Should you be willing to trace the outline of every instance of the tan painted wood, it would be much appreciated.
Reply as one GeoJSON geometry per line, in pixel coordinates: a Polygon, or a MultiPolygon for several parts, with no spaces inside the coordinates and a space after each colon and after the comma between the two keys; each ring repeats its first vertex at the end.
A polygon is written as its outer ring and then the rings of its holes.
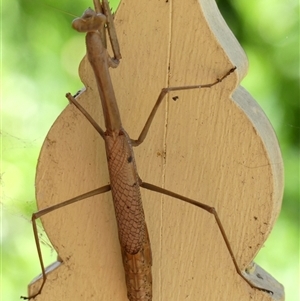
{"type": "MultiPolygon", "coordinates": [[[[245,90],[238,86],[247,69],[247,61],[243,51],[229,30],[212,0],[195,1],[163,0],[123,0],[116,15],[116,25],[123,58],[119,67],[111,72],[124,125],[132,138],[137,137],[162,87],[208,83],[221,76],[234,65],[239,69],[224,82],[209,90],[171,93],[158,112],[148,137],[135,151],[139,173],[143,180],[160,186],[215,207],[219,214],[239,264],[243,270],[248,266],[267,238],[280,211],[283,188],[283,165],[277,140],[271,125],[259,106],[245,90]],[[171,96],[179,96],[175,103],[171,96]]],[[[267,274],[258,267],[251,270],[251,275],[258,281],[257,270],[263,277],[262,283],[268,282],[275,294],[270,296],[263,292],[252,289],[238,276],[212,216],[195,207],[155,193],[142,190],[143,200],[153,253],[153,300],[284,300],[283,288],[271,276],[266,280],[267,274]]],[[[126,300],[126,289],[113,207],[110,192],[59,210],[49,214],[42,219],[45,230],[63,262],[52,269],[42,293],[36,300],[126,300]]],[[[69,105],[54,123],[45,140],[38,163],[36,179],[36,194],[39,208],[44,208],[109,183],[103,140],[75,108],[69,105]]],[[[103,127],[103,118],[93,76],[85,58],[80,65],[80,76],[87,89],[80,96],[79,100],[103,127]]],[[[38,281],[29,287],[29,295],[40,287],[38,281]]]]}

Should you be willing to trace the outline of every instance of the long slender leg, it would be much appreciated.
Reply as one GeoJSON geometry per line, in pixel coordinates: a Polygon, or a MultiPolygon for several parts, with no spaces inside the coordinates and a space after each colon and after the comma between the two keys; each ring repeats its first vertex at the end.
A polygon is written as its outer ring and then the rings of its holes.
{"type": "Polygon", "coordinates": [[[106,185],[104,186],[99,188],[91,191],[70,199],[58,204],[52,206],[41,210],[32,214],[32,219],[31,217],[32,222],[34,237],[37,248],[38,255],[42,272],[43,280],[42,284],[39,290],[35,295],[27,297],[23,296],[19,297],[25,300],[33,298],[40,294],[42,290],[47,278],[44,265],[43,260],[38,233],[36,221],[39,218],[45,215],[58,209],[74,203],[93,196],[104,193],[111,190],[111,189],[110,185],[106,185]]]}
{"type": "Polygon", "coordinates": [[[105,134],[104,130],[96,123],[96,122],[91,116],[76,100],[70,93],[67,93],[66,96],[70,103],[74,104],[77,108],[87,119],[96,130],[101,136],[104,140],[105,134]]]}
{"type": "Polygon", "coordinates": [[[166,195],[183,201],[193,205],[202,209],[214,215],[216,221],[219,229],[220,231],[229,253],[232,259],[234,265],[237,272],[250,286],[251,287],[257,289],[262,290],[268,293],[273,294],[273,292],[269,290],[257,286],[250,282],[243,274],[238,265],[234,255],[228,239],[225,231],[218,215],[214,207],[209,206],[207,205],[188,198],[173,192],[157,186],[144,182],[140,181],[140,187],[166,195]]]}
{"type": "Polygon", "coordinates": [[[205,88],[209,88],[221,82],[228,76],[237,69],[236,68],[235,66],[234,68],[230,69],[227,73],[220,78],[216,79],[216,81],[212,83],[201,85],[184,86],[174,87],[163,88],[160,93],[154,106],[137,140],[135,140],[131,139],[132,146],[137,146],[141,144],[144,140],[146,137],[154,117],[156,113],[158,108],[160,105],[166,94],[172,91],[188,90],[205,88]]]}

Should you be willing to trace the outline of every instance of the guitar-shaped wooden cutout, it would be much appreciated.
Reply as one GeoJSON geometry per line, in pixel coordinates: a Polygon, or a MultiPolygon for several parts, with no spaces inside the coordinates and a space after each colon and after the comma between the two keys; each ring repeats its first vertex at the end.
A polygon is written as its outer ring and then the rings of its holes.
{"type": "MultiPolygon", "coordinates": [[[[161,89],[165,87],[210,83],[234,66],[238,69],[223,82],[210,89],[172,92],[158,110],[146,140],[135,151],[139,175],[145,181],[215,207],[219,215],[240,268],[252,282],[274,294],[252,288],[237,274],[223,239],[213,217],[208,213],[181,201],[150,191],[142,190],[143,204],[151,242],[153,259],[152,273],[153,283],[153,300],[285,300],[282,286],[262,269],[250,263],[267,238],[280,211],[283,189],[283,165],[277,140],[271,125],[259,106],[245,90],[238,85],[247,72],[247,61],[243,51],[227,27],[214,2],[210,0],[200,1],[137,1],[122,0],[115,18],[115,23],[122,54],[122,61],[119,67],[110,71],[124,126],[132,138],[137,137],[145,122],[161,89]]],[[[44,227],[62,262],[55,263],[48,269],[49,273],[41,295],[36,296],[36,300],[126,300],[126,288],[113,206],[109,192],[50,213],[42,217],[44,227]]],[[[73,105],[69,105],[58,118],[47,135],[39,159],[36,180],[36,192],[39,209],[48,207],[109,183],[105,150],[102,140],[86,119],[73,105]]],[[[82,60],[79,73],[86,88],[77,99],[92,116],[103,126],[103,118],[94,75],[86,58],[82,60]]],[[[40,287],[41,280],[37,280],[29,287],[29,295],[33,295],[40,287]]]]}

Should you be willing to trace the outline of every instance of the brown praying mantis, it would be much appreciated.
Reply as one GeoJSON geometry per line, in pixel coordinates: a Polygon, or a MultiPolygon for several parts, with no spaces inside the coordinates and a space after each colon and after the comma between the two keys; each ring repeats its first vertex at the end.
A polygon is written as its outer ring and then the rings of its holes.
{"type": "Polygon", "coordinates": [[[110,184],[59,204],[42,210],[34,214],[32,218],[33,226],[43,277],[43,282],[37,294],[28,298],[33,298],[41,292],[46,280],[46,275],[37,233],[36,219],[54,210],[95,195],[111,190],[113,196],[124,268],[129,300],[152,300],[152,280],[151,271],[152,259],[150,243],[141,200],[140,187],[158,192],[182,200],[205,210],[213,214],[220,230],[237,272],[251,287],[261,289],[254,285],[241,273],[220,220],[214,208],[200,203],[162,188],[143,182],[139,177],[136,166],[132,146],[137,146],[143,142],[146,137],[156,112],[166,94],[170,91],[174,91],[205,88],[209,88],[219,83],[232,73],[236,68],[231,69],[213,83],[208,84],[182,87],[163,88],[151,113],[138,139],[132,140],[123,128],[109,72],[109,67],[117,67],[121,57],[112,16],[107,1],[103,0],[101,5],[98,0],[94,0],[95,11],[87,9],[81,18],[74,20],[73,27],[80,32],[86,32],[87,55],[94,72],[103,109],[106,131],[102,130],[79,103],[68,93],[67,98],[84,114],[98,132],[105,142],[110,180],[110,184]],[[114,55],[111,59],[107,51],[105,37],[107,28],[114,55]]]}

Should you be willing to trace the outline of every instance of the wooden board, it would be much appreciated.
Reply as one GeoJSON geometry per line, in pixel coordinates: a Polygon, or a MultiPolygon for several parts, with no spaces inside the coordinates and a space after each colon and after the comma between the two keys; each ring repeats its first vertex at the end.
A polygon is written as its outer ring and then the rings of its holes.
{"type": "MultiPolygon", "coordinates": [[[[247,61],[243,51],[227,27],[214,2],[210,0],[195,1],[123,0],[119,8],[115,19],[122,55],[121,65],[111,72],[124,126],[133,139],[137,138],[161,89],[167,86],[180,86],[209,83],[220,77],[232,67],[237,65],[237,71],[213,89],[171,93],[158,111],[146,141],[134,151],[140,176],[144,181],[160,186],[215,207],[220,217],[241,270],[249,265],[267,238],[280,211],[283,189],[283,165],[277,140],[271,125],[259,106],[239,84],[247,71],[247,61]],[[173,95],[179,97],[175,103],[172,99],[173,95]]],[[[283,287],[263,271],[253,268],[251,272],[252,277],[271,287],[274,292],[273,296],[251,288],[235,271],[233,264],[212,215],[191,205],[152,192],[141,190],[153,253],[153,300],[284,300],[283,287]],[[258,270],[263,279],[257,276],[258,270]]],[[[35,300],[127,300],[124,276],[113,206],[110,192],[55,211],[42,218],[44,228],[62,260],[49,275],[42,293],[35,300]]],[[[47,207],[109,183],[105,151],[102,139],[74,107],[69,105],[54,123],[45,140],[38,162],[36,181],[36,193],[39,209],[47,207]]],[[[83,58],[79,73],[86,90],[77,98],[103,127],[103,116],[93,76],[88,62],[83,58]]],[[[40,284],[39,279],[29,286],[29,295],[38,289],[40,284]]]]}

